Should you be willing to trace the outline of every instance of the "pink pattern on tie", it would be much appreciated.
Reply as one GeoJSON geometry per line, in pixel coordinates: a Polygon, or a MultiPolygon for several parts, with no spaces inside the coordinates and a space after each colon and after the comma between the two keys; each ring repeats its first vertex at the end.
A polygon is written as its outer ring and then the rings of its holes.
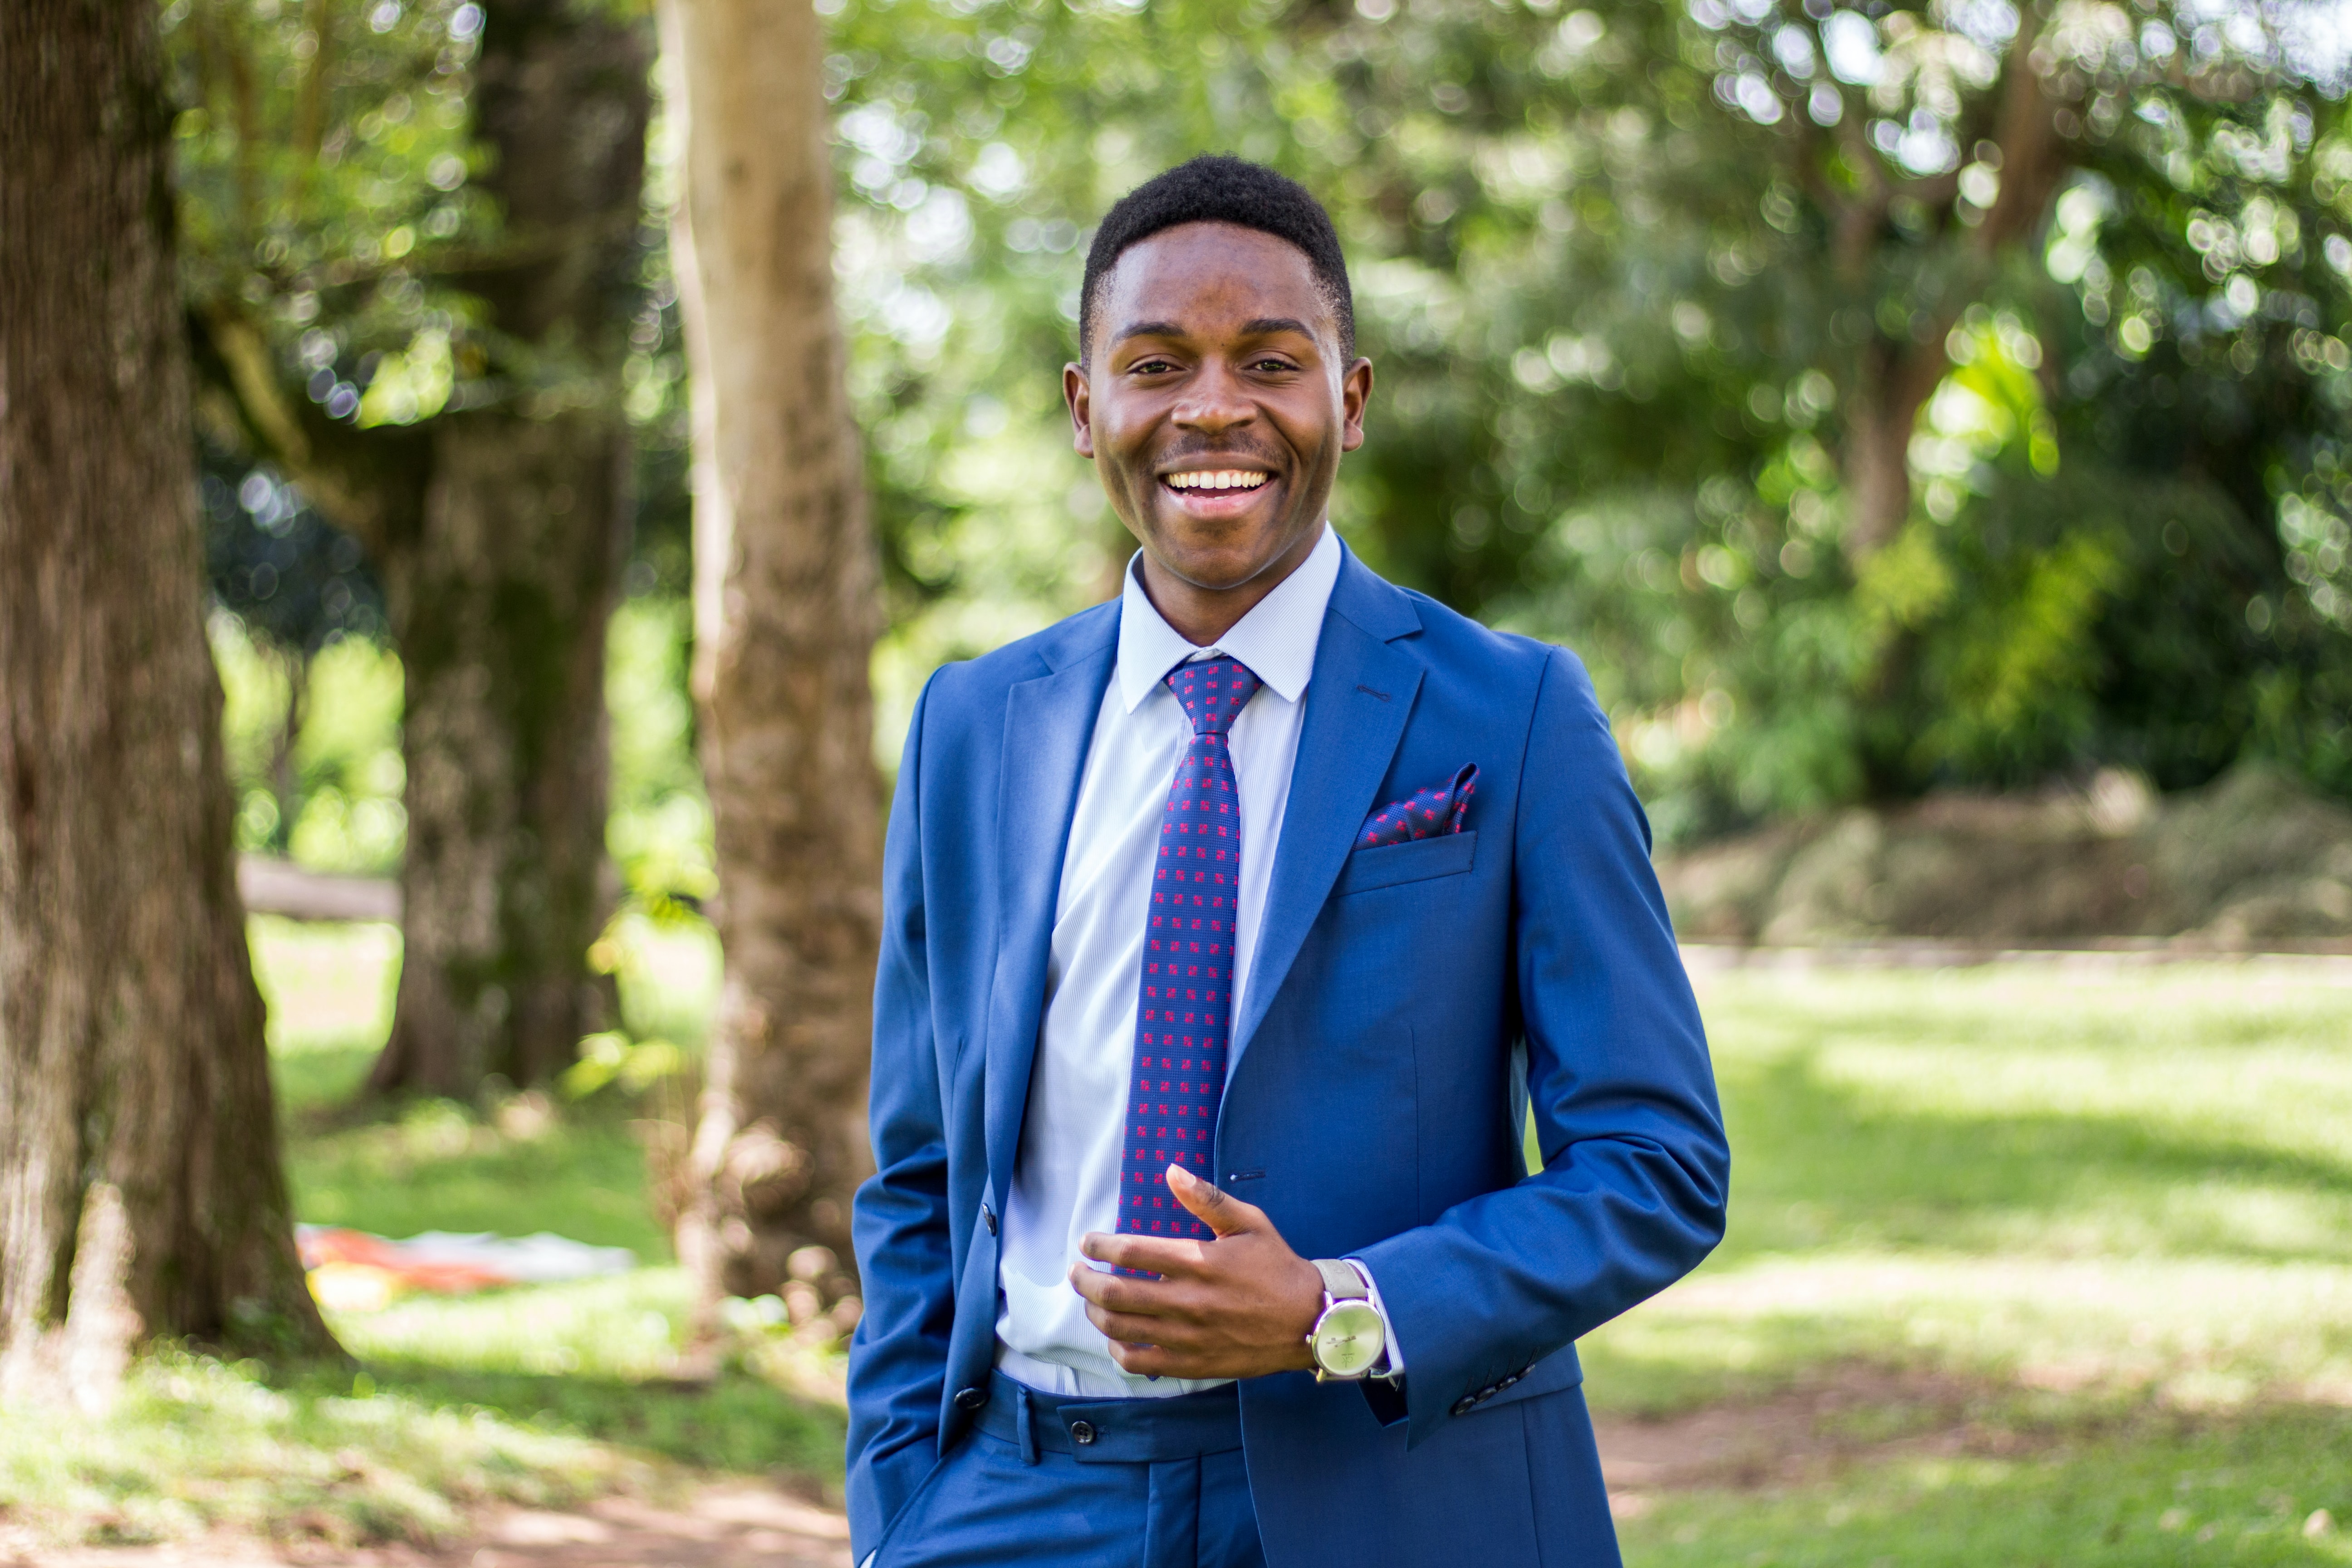
{"type": "Polygon", "coordinates": [[[1239,660],[1223,657],[1181,665],[1165,679],[1192,723],[1193,734],[1176,773],[1162,820],[1139,986],[1137,1031],[1123,1142],[1118,1232],[1206,1239],[1213,1232],[1171,1197],[1163,1174],[1171,1163],[1211,1181],[1211,1156],[1226,1071],[1241,845],[1238,795],[1226,731],[1262,682],[1239,660]]]}

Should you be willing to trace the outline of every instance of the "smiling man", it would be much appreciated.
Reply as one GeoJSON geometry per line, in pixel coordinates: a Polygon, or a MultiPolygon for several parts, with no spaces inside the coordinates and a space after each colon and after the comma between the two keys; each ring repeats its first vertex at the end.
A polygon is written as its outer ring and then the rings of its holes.
{"type": "Polygon", "coordinates": [[[889,828],[871,1105],[877,1169],[856,1204],[866,1310],[851,1351],[848,1500],[856,1560],[901,1565],[1614,1564],[1618,1557],[1572,1342],[1688,1271],[1721,1236],[1728,1167],[1704,1037],[1648,858],[1648,830],[1582,667],[1566,651],[1494,633],[1372,574],[1341,544],[1326,514],[1342,454],[1361,445],[1373,367],[1357,354],[1347,269],[1328,216],[1303,188],[1260,166],[1212,156],[1168,172],[1121,200],[1097,230],[1081,291],[1080,360],[1063,371],[1075,441],[1139,544],[1120,598],[931,679],[912,720],[889,828]]]}

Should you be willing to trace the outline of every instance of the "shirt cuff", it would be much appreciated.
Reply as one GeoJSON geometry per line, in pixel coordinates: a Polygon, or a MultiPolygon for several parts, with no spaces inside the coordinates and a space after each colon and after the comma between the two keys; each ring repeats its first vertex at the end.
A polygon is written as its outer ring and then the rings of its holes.
{"type": "Polygon", "coordinates": [[[1342,1259],[1355,1270],[1369,1292],[1370,1303],[1382,1319],[1385,1346],[1382,1367],[1369,1375],[1393,1382],[1402,1378],[1406,1371],[1404,1352],[1381,1297],[1380,1289],[1369,1268],[1359,1258],[1350,1257],[1342,1259]]]}

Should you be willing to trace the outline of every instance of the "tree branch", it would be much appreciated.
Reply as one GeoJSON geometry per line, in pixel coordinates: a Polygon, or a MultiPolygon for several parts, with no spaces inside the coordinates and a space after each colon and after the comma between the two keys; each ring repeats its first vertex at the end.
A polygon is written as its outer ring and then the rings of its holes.
{"type": "Polygon", "coordinates": [[[430,458],[429,437],[413,428],[362,432],[336,421],[281,381],[274,356],[258,329],[231,304],[215,300],[193,313],[197,373],[227,391],[248,434],[293,479],[310,500],[379,561],[409,533],[412,521],[420,513],[430,458]]]}

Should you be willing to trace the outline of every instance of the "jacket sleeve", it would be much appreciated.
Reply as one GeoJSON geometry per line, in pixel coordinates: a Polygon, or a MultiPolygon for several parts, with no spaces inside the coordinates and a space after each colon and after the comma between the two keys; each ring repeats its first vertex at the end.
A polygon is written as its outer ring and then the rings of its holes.
{"type": "Polygon", "coordinates": [[[1527,1083],[1544,1166],[1537,1174],[1449,1208],[1434,1221],[1362,1250],[1411,1363],[1404,1387],[1409,1446],[1425,1440],[1503,1382],[1672,1283],[1697,1264],[1722,1237],[1729,1160],[1704,1032],[1649,857],[1649,830],[1587,676],[1573,656],[1553,649],[1538,694],[1514,826],[1513,961],[1527,1053],[1527,1083]]]}
{"type": "Polygon", "coordinates": [[[848,1424],[845,1489],[855,1562],[863,1562],[934,1465],[953,1304],[946,1137],[931,1014],[920,822],[923,737],[929,684],[914,711],[897,783],[884,857],[884,910],[875,1001],[868,1119],[877,1169],[854,1198],[853,1234],[865,1305],[847,1358],[848,1424]]]}

